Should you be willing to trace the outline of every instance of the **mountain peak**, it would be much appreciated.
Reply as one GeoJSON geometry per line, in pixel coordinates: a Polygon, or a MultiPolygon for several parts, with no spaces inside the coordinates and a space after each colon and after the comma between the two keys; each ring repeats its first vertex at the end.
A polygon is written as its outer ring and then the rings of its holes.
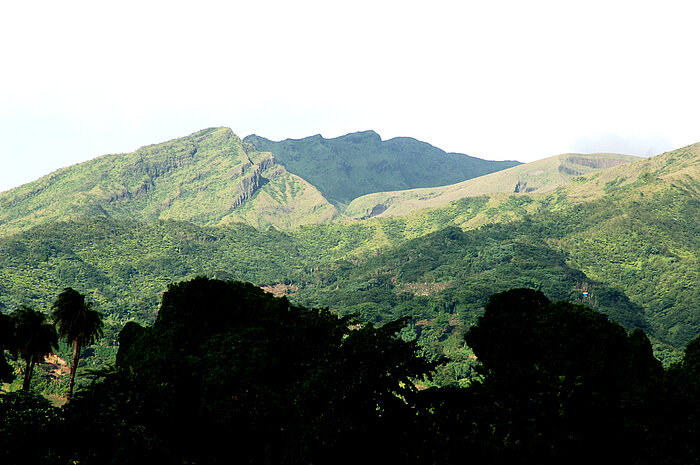
{"type": "Polygon", "coordinates": [[[352,133],[336,138],[336,140],[341,141],[345,141],[353,143],[361,143],[365,142],[381,143],[382,140],[379,134],[372,130],[368,130],[364,131],[360,131],[352,133]]]}
{"type": "Polygon", "coordinates": [[[252,145],[243,143],[229,128],[208,128],[185,137],[143,147],[132,153],[108,155],[60,170],[31,183],[0,194],[0,232],[13,232],[44,222],[76,219],[87,216],[100,216],[147,221],[170,219],[185,220],[204,225],[217,225],[240,220],[259,227],[272,226],[286,228],[309,222],[329,221],[338,213],[313,186],[276,163],[272,154],[256,151],[252,145]]]}
{"type": "Polygon", "coordinates": [[[409,138],[395,138],[384,142],[374,130],[367,130],[352,133],[332,139],[324,139],[319,135],[296,140],[288,139],[276,142],[257,136],[248,136],[243,140],[252,144],[259,150],[273,153],[277,161],[289,170],[315,185],[327,199],[341,210],[354,199],[363,195],[376,192],[424,187],[443,186],[518,165],[518,162],[496,162],[483,160],[463,154],[449,154],[424,142],[409,138]]]}

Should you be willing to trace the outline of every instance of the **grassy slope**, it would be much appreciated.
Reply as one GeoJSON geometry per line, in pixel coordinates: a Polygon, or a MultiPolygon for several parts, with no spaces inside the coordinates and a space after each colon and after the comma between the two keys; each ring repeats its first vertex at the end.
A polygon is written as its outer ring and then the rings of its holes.
{"type": "Polygon", "coordinates": [[[254,135],[246,137],[245,141],[253,144],[259,150],[272,152],[278,161],[290,171],[309,181],[321,191],[326,198],[341,209],[357,197],[374,192],[422,187],[447,185],[514,166],[520,163],[512,161],[488,161],[462,154],[447,153],[426,143],[409,138],[395,138],[384,142],[374,131],[364,131],[332,139],[325,139],[319,135],[297,140],[288,139],[276,142],[254,135]]]}
{"type": "Polygon", "coordinates": [[[337,215],[336,211],[313,186],[274,163],[274,158],[268,153],[261,153],[244,143],[227,128],[219,128],[200,131],[187,137],[142,148],[132,153],[105,156],[57,171],[36,181],[0,194],[0,234],[16,232],[41,223],[90,217],[108,217],[146,221],[161,219],[187,220],[204,225],[224,224],[244,220],[257,226],[295,227],[300,224],[329,221],[337,215]],[[251,215],[250,211],[261,211],[260,216],[251,215]]]}
{"type": "Polygon", "coordinates": [[[302,225],[324,223],[333,221],[339,214],[336,208],[326,200],[316,188],[301,178],[286,171],[284,167],[280,165],[275,166],[263,172],[265,184],[258,190],[245,202],[222,219],[220,224],[230,224],[234,222],[242,222],[263,229],[270,227],[281,229],[292,229],[302,225]]]}
{"type": "Polygon", "coordinates": [[[353,200],[345,211],[346,215],[358,219],[373,216],[392,216],[403,215],[418,209],[443,206],[460,198],[499,193],[542,193],[549,192],[579,176],[621,164],[639,160],[639,157],[611,154],[565,154],[521,165],[448,186],[423,189],[414,189],[392,192],[382,192],[363,196],[353,200]]]}

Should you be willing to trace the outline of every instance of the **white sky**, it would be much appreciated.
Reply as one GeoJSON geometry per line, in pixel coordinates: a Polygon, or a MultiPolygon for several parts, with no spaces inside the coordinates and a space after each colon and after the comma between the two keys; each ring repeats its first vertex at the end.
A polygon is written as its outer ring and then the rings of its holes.
{"type": "Polygon", "coordinates": [[[700,97],[697,22],[700,10],[693,1],[424,1],[206,1],[110,1],[4,1],[0,7],[0,191],[28,182],[59,168],[107,153],[131,152],[141,146],[183,136],[209,126],[228,126],[241,137],[253,133],[273,139],[298,138],[320,133],[328,138],[359,130],[374,129],[384,138],[411,136],[447,150],[485,158],[529,161],[569,151],[614,151],[648,155],[700,141],[700,97]]]}

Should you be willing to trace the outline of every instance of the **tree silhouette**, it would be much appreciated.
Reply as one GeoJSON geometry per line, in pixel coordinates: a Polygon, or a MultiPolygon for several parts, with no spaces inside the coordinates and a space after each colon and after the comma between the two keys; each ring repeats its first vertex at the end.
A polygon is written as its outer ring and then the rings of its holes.
{"type": "Polygon", "coordinates": [[[665,405],[663,429],[660,439],[666,443],[663,453],[670,458],[666,462],[674,465],[681,464],[698,463],[700,459],[700,335],[689,342],[685,350],[684,358],[679,362],[671,366],[666,373],[666,380],[665,405]]]}
{"type": "Polygon", "coordinates": [[[83,346],[93,343],[101,336],[103,327],[102,316],[99,312],[91,309],[92,302],[85,302],[85,296],[70,288],[65,288],[58,296],[52,307],[52,316],[58,328],[59,336],[65,339],[68,344],[73,344],[73,354],[68,395],[67,399],[71,400],[80,351],[83,346]]]}
{"type": "Polygon", "coordinates": [[[12,351],[18,354],[26,362],[22,389],[29,389],[31,378],[35,364],[58,348],[58,339],[55,327],[47,322],[47,318],[45,314],[25,306],[22,306],[11,315],[14,325],[14,340],[12,346],[12,351]]]}
{"type": "Polygon", "coordinates": [[[608,320],[607,316],[580,305],[564,302],[551,302],[540,292],[527,289],[514,289],[490,297],[483,316],[467,333],[466,339],[481,363],[482,382],[474,384],[471,391],[481,396],[480,403],[490,403],[491,408],[486,416],[487,422],[494,432],[494,441],[503,445],[512,455],[506,462],[537,463],[590,463],[605,455],[625,463],[643,462],[647,447],[651,444],[650,431],[663,373],[661,365],[653,356],[650,342],[641,330],[636,330],[629,334],[618,324],[608,320]]]}
{"type": "Polygon", "coordinates": [[[326,309],[310,309],[292,305],[284,298],[276,298],[251,284],[197,278],[191,281],[173,284],[164,295],[157,319],[151,328],[128,323],[120,334],[115,371],[78,394],[66,410],[82,428],[78,433],[86,447],[76,459],[93,458],[100,464],[145,463],[205,463],[209,464],[262,463],[292,464],[309,463],[356,463],[373,456],[372,462],[408,462],[395,455],[404,453],[415,415],[411,405],[417,391],[410,379],[421,378],[434,366],[418,356],[416,342],[407,342],[396,336],[405,321],[391,322],[379,328],[358,322],[351,317],[338,317],[326,309]],[[197,431],[198,441],[192,441],[192,431],[197,431]]]}
{"type": "Polygon", "coordinates": [[[4,351],[11,348],[13,336],[13,323],[10,317],[0,312],[0,382],[11,382],[14,378],[12,367],[8,364],[4,355],[4,351]]]}

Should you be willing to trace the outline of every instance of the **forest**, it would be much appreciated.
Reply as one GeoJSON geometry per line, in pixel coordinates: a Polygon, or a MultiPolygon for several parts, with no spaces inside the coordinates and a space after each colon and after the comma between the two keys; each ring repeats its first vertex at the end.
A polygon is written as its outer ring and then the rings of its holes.
{"type": "MultiPolygon", "coordinates": [[[[579,303],[552,301],[540,291],[520,287],[491,295],[482,314],[464,336],[476,360],[468,384],[426,387],[426,382],[445,359],[426,359],[415,339],[401,337],[407,317],[378,325],[347,315],[291,304],[286,297],[276,297],[249,283],[201,277],[168,285],[153,324],[127,323],[118,335],[119,349],[114,364],[92,373],[92,381],[78,389],[63,407],[56,407],[29,387],[0,395],[0,462],[18,464],[92,464],[355,463],[359,460],[383,463],[449,464],[466,461],[499,464],[585,463],[690,464],[700,461],[700,337],[689,342],[682,359],[666,368],[654,357],[650,341],[641,329],[628,331],[603,314],[579,303]]],[[[55,350],[57,337],[73,341],[77,348],[101,336],[100,314],[76,290],[64,289],[52,304],[52,319],[59,331],[26,307],[0,319],[3,350],[30,363],[37,354],[55,350]]],[[[3,364],[1,374],[6,379],[12,375],[3,364]]]]}
{"type": "Polygon", "coordinates": [[[374,176],[393,188],[434,185],[436,181],[415,178],[425,164],[393,169],[403,155],[441,165],[442,171],[500,169],[405,138],[381,142],[373,132],[359,133],[331,140],[316,137],[277,144],[258,137],[243,141],[223,127],[125,154],[105,156],[55,173],[0,195],[0,441],[0,463],[99,464],[337,463],[367,461],[447,464],[471,460],[487,463],[697,463],[699,438],[700,292],[700,223],[699,144],[639,161],[607,159],[607,168],[592,158],[559,156],[532,166],[522,165],[487,175],[491,193],[467,194],[469,184],[458,183],[462,197],[443,202],[456,187],[378,193],[352,180],[374,176]],[[354,217],[343,213],[360,194],[368,194],[354,217]]]}
{"type": "MultiPolygon", "coordinates": [[[[210,128],[180,139],[144,147],[130,154],[110,155],[67,168],[0,195],[0,313],[9,314],[24,305],[46,314],[57,294],[69,287],[84,293],[104,316],[103,339],[86,347],[80,368],[98,369],[115,361],[119,331],[130,321],[146,325],[155,322],[160,297],[170,283],[202,276],[251,282],[306,308],[328,307],[340,315],[353,314],[378,326],[408,316],[401,337],[417,340],[422,354],[434,361],[446,356],[450,361],[428,385],[467,384],[473,370],[473,355],[463,336],[481,314],[490,295],[521,286],[542,291],[551,298],[584,304],[605,314],[628,330],[643,329],[650,339],[654,353],[666,368],[681,359],[685,345],[700,333],[698,252],[700,248],[699,143],[647,159],[600,159],[584,155],[558,157],[505,169],[466,181],[488,178],[497,190],[488,195],[470,194],[429,209],[430,200],[410,207],[412,196],[432,196],[425,190],[412,191],[400,215],[357,220],[340,214],[323,216],[372,189],[437,185],[429,165],[467,177],[482,175],[479,159],[444,152],[419,141],[403,138],[382,141],[372,131],[331,139],[317,137],[273,143],[257,136],[242,142],[229,128],[210,128]],[[345,188],[362,186],[353,181],[373,174],[388,184],[355,192],[345,188]],[[317,188],[304,180],[308,177],[323,179],[317,188]],[[402,160],[422,160],[424,164],[400,164],[402,160]],[[324,171],[327,161],[340,168],[324,171]],[[320,193],[335,199],[334,207],[320,193]]],[[[69,388],[63,377],[52,377],[41,363],[32,380],[45,393],[63,393],[69,388]]],[[[67,361],[71,356],[71,348],[59,340],[59,357],[67,361]]],[[[390,192],[383,192],[383,199],[399,198],[390,192]]]]}
{"type": "MultiPolygon", "coordinates": [[[[404,338],[417,338],[423,354],[432,360],[447,356],[451,360],[431,382],[437,385],[466,382],[472,370],[472,352],[464,343],[463,334],[477,319],[491,294],[515,287],[528,287],[545,292],[550,298],[581,303],[604,313],[627,329],[643,329],[649,336],[656,356],[667,366],[681,358],[684,346],[700,333],[696,302],[700,301],[700,268],[696,267],[700,240],[693,212],[700,212],[700,202],[671,187],[636,200],[628,198],[629,190],[617,192],[618,202],[607,198],[584,203],[570,203],[559,194],[533,199],[515,196],[494,208],[486,197],[464,198],[450,206],[405,217],[385,218],[350,224],[306,226],[293,231],[261,230],[242,224],[211,228],[178,221],[141,222],[103,218],[91,218],[41,225],[24,232],[0,238],[0,310],[8,313],[22,305],[44,311],[63,288],[71,287],[87,294],[104,315],[104,338],[87,348],[93,369],[114,361],[119,331],[129,320],[148,325],[154,321],[161,293],[173,282],[198,276],[248,281],[287,296],[295,304],[310,307],[328,307],[341,315],[352,314],[378,325],[403,317],[410,317],[401,333],[404,338]],[[513,215],[513,219],[466,229],[461,225],[481,216],[496,216],[513,215]],[[538,203],[543,211],[527,214],[538,203]]],[[[68,386],[48,377],[40,366],[36,379],[46,393],[64,391],[68,386]]],[[[70,349],[59,343],[63,359],[70,359],[70,349]]]]}

